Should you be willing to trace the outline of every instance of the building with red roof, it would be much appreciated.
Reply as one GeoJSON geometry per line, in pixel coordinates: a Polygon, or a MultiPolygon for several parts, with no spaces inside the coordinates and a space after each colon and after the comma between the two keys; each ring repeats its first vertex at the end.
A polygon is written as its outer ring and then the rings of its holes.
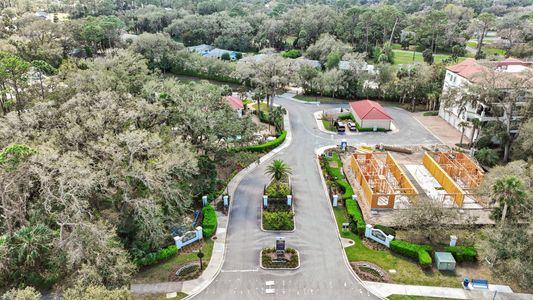
{"type": "Polygon", "coordinates": [[[382,128],[387,130],[391,130],[392,118],[384,109],[378,102],[366,99],[366,100],[350,102],[350,107],[357,123],[363,128],[382,128]]]}
{"type": "Polygon", "coordinates": [[[225,96],[224,98],[229,105],[238,112],[240,117],[242,117],[244,106],[243,102],[237,97],[233,96],[225,96]]]}
{"type": "MultiPolygon", "coordinates": [[[[443,88],[443,95],[453,89],[459,91],[457,97],[461,97],[461,91],[465,90],[468,85],[490,85],[503,90],[512,88],[513,84],[517,78],[529,78],[533,79],[531,75],[533,71],[533,63],[513,58],[508,58],[502,61],[496,62],[485,62],[481,63],[473,59],[469,58],[455,65],[447,67],[443,88]]],[[[446,106],[442,101],[439,110],[439,116],[445,120],[454,127],[459,130],[463,130],[460,123],[474,119],[478,119],[483,124],[490,121],[505,121],[507,117],[505,113],[492,111],[490,107],[480,102],[476,103],[467,103],[464,107],[457,105],[450,105],[446,106]]],[[[473,126],[464,128],[464,133],[467,136],[471,136],[474,130],[473,126]]],[[[476,136],[472,136],[476,140],[476,136]]]]}

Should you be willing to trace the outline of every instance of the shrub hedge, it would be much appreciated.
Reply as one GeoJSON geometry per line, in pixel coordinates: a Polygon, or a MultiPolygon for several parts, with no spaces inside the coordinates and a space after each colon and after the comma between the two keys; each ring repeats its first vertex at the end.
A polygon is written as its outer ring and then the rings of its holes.
{"type": "Polygon", "coordinates": [[[474,246],[449,246],[445,247],[445,252],[451,252],[457,262],[473,262],[477,260],[478,253],[474,246]]]}
{"type": "Polygon", "coordinates": [[[302,56],[302,52],[301,51],[296,49],[291,49],[293,50],[289,50],[281,53],[282,57],[286,58],[290,58],[294,59],[299,57],[302,56]]]}
{"type": "Polygon", "coordinates": [[[390,249],[394,252],[418,260],[419,265],[423,267],[429,267],[432,263],[432,259],[430,254],[432,250],[431,246],[427,245],[421,245],[410,243],[406,241],[398,240],[394,240],[390,242],[390,249]]]}
{"type": "Polygon", "coordinates": [[[178,250],[175,244],[170,246],[162,249],[157,252],[153,252],[148,254],[142,258],[135,261],[137,265],[137,266],[142,267],[152,265],[156,263],[160,262],[176,254],[178,250]]]}
{"type": "Polygon", "coordinates": [[[344,179],[338,179],[336,182],[341,188],[343,191],[343,199],[346,200],[351,199],[353,194],[354,194],[352,186],[344,179]]]}
{"type": "Polygon", "coordinates": [[[263,228],[266,230],[294,230],[294,213],[291,211],[285,212],[281,211],[277,212],[268,212],[264,211],[263,214],[263,228]]]}
{"type": "Polygon", "coordinates": [[[337,153],[333,153],[332,157],[327,159],[325,166],[327,174],[331,177],[336,178],[335,182],[343,191],[343,198],[345,201],[345,206],[348,214],[351,220],[356,223],[356,233],[360,234],[364,234],[366,223],[365,223],[359,208],[357,202],[352,199],[352,195],[354,194],[353,188],[345,178],[345,177],[341,170],[343,164],[337,153]],[[335,161],[338,167],[336,168],[332,167],[328,162],[332,160],[335,161]]]}
{"type": "Polygon", "coordinates": [[[383,225],[377,224],[373,227],[376,229],[379,229],[383,231],[385,234],[395,236],[396,234],[395,230],[389,227],[383,225]]]}
{"type": "Polygon", "coordinates": [[[271,141],[261,144],[257,145],[247,146],[239,148],[240,151],[244,151],[261,152],[268,151],[275,148],[281,144],[285,139],[288,132],[284,130],[277,138],[271,141]]]}
{"type": "Polygon", "coordinates": [[[352,113],[350,112],[346,112],[348,113],[344,113],[338,116],[338,119],[343,120],[350,120],[354,122],[355,122],[355,119],[352,113]]]}
{"type": "Polygon", "coordinates": [[[215,210],[210,204],[209,204],[202,208],[203,218],[202,226],[203,230],[203,236],[207,238],[211,237],[212,236],[216,233],[217,225],[217,218],[215,210]]]}
{"type": "Polygon", "coordinates": [[[364,220],[361,212],[356,201],[350,198],[345,201],[345,204],[347,212],[351,220],[352,221],[356,223],[356,229],[358,234],[364,234],[366,228],[366,224],[364,220]]]}

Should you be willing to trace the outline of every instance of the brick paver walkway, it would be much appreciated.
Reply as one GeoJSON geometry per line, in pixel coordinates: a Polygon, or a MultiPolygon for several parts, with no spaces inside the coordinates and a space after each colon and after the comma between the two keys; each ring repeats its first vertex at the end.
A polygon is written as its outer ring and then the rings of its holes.
{"type": "MultiPolygon", "coordinates": [[[[445,120],[438,116],[423,116],[423,113],[414,113],[413,116],[418,121],[429,131],[443,143],[447,145],[452,147],[456,144],[460,142],[461,138],[461,132],[445,121],[445,120]]],[[[469,141],[468,136],[464,136],[463,143],[468,143],[469,141]]]]}

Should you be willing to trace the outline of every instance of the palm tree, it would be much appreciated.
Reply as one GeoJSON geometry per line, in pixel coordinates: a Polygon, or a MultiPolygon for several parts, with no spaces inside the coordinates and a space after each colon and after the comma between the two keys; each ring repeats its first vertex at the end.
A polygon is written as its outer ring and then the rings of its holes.
{"type": "Polygon", "coordinates": [[[281,160],[274,160],[271,165],[267,166],[267,168],[265,172],[265,174],[270,175],[272,179],[276,181],[276,191],[279,192],[280,188],[280,180],[286,177],[291,174],[292,174],[292,169],[281,160]]]}
{"type": "MultiPolygon", "coordinates": [[[[523,188],[522,182],[515,176],[504,176],[496,181],[493,186],[491,195],[494,201],[497,201],[501,206],[503,203],[503,207],[501,215],[501,225],[503,226],[509,209],[514,212],[519,213],[521,210],[522,206],[526,205],[527,195],[523,188]]],[[[518,217],[517,215],[512,217],[518,217]]]]}
{"type": "Polygon", "coordinates": [[[498,161],[499,159],[498,153],[494,150],[489,148],[483,148],[475,152],[474,157],[483,165],[490,167],[494,166],[498,161]]]}
{"type": "Polygon", "coordinates": [[[274,107],[272,111],[269,115],[271,121],[275,127],[276,131],[277,132],[281,132],[283,129],[283,117],[286,113],[286,111],[283,107],[279,106],[275,107],[274,107]]]}
{"type": "Polygon", "coordinates": [[[463,121],[459,123],[458,126],[461,127],[462,131],[461,132],[460,147],[463,143],[464,133],[465,129],[470,127],[470,123],[467,121],[463,121]]]}
{"type": "Polygon", "coordinates": [[[481,122],[479,119],[475,118],[471,120],[472,128],[471,136],[470,137],[470,147],[471,149],[474,144],[474,140],[476,133],[480,128],[481,126],[481,122]]]}

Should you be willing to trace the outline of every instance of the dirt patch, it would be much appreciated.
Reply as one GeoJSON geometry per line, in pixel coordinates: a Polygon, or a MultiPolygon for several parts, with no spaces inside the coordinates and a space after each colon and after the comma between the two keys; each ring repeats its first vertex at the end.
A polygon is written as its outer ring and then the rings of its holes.
{"type": "Polygon", "coordinates": [[[364,238],[363,240],[362,238],[362,243],[368,248],[375,250],[384,251],[388,251],[389,249],[385,246],[381,244],[374,242],[368,239],[364,238]]]}
{"type": "Polygon", "coordinates": [[[181,254],[185,254],[194,252],[198,252],[204,245],[204,241],[202,240],[203,241],[196,242],[185,246],[180,249],[179,252],[181,254]]]}
{"type": "Polygon", "coordinates": [[[329,164],[330,167],[334,168],[338,168],[339,166],[337,162],[335,161],[330,161],[329,164]]]}
{"type": "Polygon", "coordinates": [[[390,282],[390,278],[387,272],[375,264],[364,261],[362,262],[354,262],[350,263],[352,268],[361,279],[366,280],[377,282],[390,282]]]}

